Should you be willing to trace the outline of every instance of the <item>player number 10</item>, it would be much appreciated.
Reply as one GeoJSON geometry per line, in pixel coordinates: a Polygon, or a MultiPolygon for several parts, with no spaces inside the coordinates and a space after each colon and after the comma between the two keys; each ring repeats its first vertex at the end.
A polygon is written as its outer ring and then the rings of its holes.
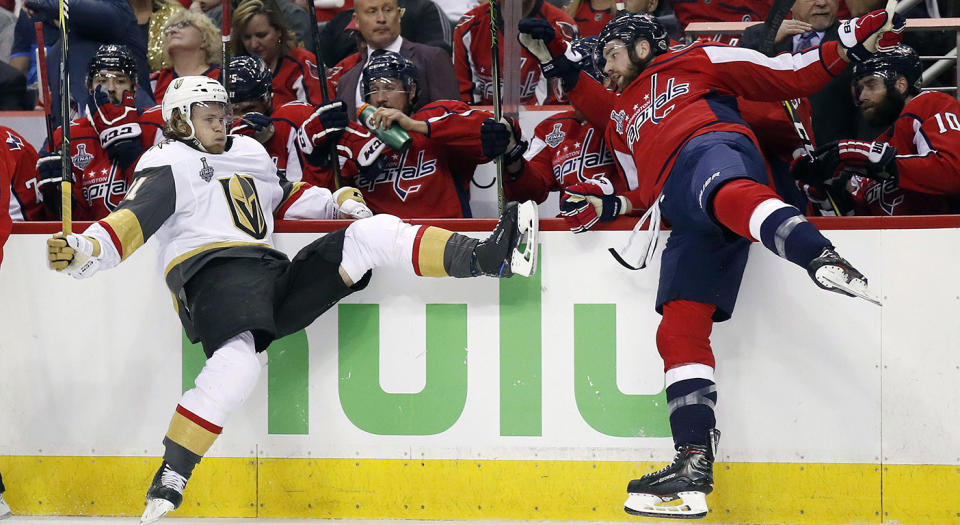
{"type": "Polygon", "coordinates": [[[956,114],[948,112],[935,114],[935,118],[939,126],[939,131],[941,134],[945,133],[947,129],[944,124],[945,119],[949,128],[955,131],[960,131],[960,121],[956,114]]]}

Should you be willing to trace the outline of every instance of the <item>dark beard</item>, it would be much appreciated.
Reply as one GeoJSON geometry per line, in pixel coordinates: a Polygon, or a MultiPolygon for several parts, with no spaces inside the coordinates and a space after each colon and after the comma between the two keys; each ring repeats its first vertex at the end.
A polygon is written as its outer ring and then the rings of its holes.
{"type": "Polygon", "coordinates": [[[868,123],[874,126],[888,126],[894,123],[904,109],[906,96],[892,87],[888,87],[887,92],[882,101],[878,104],[874,106],[869,114],[864,113],[864,117],[868,123]]]}

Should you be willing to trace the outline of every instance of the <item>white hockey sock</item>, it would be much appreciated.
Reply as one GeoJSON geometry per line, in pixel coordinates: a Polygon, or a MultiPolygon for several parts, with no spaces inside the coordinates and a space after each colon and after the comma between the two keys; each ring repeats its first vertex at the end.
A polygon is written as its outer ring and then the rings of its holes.
{"type": "Polygon", "coordinates": [[[221,427],[229,415],[243,404],[255,387],[262,367],[261,358],[256,352],[254,338],[251,332],[247,331],[229,339],[221,345],[207,361],[204,367],[195,379],[195,387],[184,393],[180,402],[181,406],[208,422],[221,427]]]}
{"type": "Polygon", "coordinates": [[[354,221],[346,230],[344,240],[341,265],[351,279],[355,282],[360,281],[366,272],[374,267],[393,266],[403,268],[414,274],[412,259],[413,249],[417,234],[421,227],[407,224],[394,216],[382,214],[373,217],[354,221]]]}

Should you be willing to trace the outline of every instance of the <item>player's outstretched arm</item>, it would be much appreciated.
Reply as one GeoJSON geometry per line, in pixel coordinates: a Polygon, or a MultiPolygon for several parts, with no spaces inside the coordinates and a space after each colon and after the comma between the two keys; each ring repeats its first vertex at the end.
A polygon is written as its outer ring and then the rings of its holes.
{"type": "Polygon", "coordinates": [[[371,211],[367,206],[361,192],[354,187],[344,186],[332,194],[328,189],[317,187],[305,182],[292,182],[284,181],[280,183],[284,193],[274,213],[276,219],[303,220],[355,219],[367,218],[373,215],[371,211]]]}

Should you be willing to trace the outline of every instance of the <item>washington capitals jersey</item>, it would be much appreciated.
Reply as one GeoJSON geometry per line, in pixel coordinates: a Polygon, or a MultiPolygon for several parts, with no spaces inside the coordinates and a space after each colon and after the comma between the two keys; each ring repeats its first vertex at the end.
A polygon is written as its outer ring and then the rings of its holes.
{"type": "Polygon", "coordinates": [[[568,95],[573,103],[596,126],[606,125],[606,139],[631,190],[626,194],[635,209],[648,208],[660,192],[683,146],[694,137],[713,131],[741,132],[756,142],[756,138],[737,110],[736,97],[764,101],[776,101],[806,96],[820,89],[848,65],[839,56],[836,42],[829,42],[796,55],[786,53],[770,58],[752,50],[719,44],[697,43],[656,57],[640,75],[618,96],[609,92],[582,72],[575,87],[568,95]]]}
{"type": "MultiPolygon", "coordinates": [[[[98,134],[86,118],[79,118],[70,122],[70,158],[74,180],[73,189],[75,203],[72,210],[73,221],[93,221],[104,217],[116,209],[126,192],[133,167],[129,167],[125,170],[111,161],[106,152],[101,146],[98,134]]],[[[54,150],[59,151],[62,140],[62,128],[58,128],[54,133],[54,150]]]]}
{"type": "Polygon", "coordinates": [[[505,180],[504,191],[507,199],[520,201],[530,199],[543,203],[551,191],[558,191],[568,186],[601,176],[606,177],[612,182],[617,193],[624,193],[628,188],[626,182],[616,169],[614,160],[603,139],[603,129],[598,129],[578,119],[574,111],[566,111],[551,116],[544,120],[536,127],[528,149],[524,156],[524,166],[520,176],[514,180],[505,180]]]}
{"type": "Polygon", "coordinates": [[[956,204],[960,202],[960,102],[945,93],[922,92],[906,105],[892,128],[880,136],[877,140],[887,142],[896,148],[897,181],[880,182],[855,175],[851,180],[851,192],[854,197],[857,214],[872,215],[897,215],[938,214],[956,212],[956,204]]]}
{"type": "Polygon", "coordinates": [[[297,144],[297,132],[299,128],[313,113],[316,109],[313,105],[295,101],[283,105],[276,109],[271,115],[275,131],[274,135],[263,145],[274,162],[280,176],[292,182],[305,181],[318,186],[327,186],[324,182],[326,178],[321,169],[313,166],[304,161],[297,144]]]}
{"type": "Polygon", "coordinates": [[[150,237],[156,237],[159,244],[159,256],[167,285],[175,292],[206,262],[220,256],[256,257],[265,250],[273,250],[274,217],[328,219],[337,216],[337,209],[328,190],[310,187],[302,183],[284,183],[278,177],[272,161],[258,141],[246,136],[230,136],[225,153],[216,154],[199,151],[180,141],[165,141],[147,151],[138,161],[132,186],[117,210],[83,232],[98,239],[102,245],[111,248],[103,260],[106,268],[128,257],[150,237]]]}
{"type": "Polygon", "coordinates": [[[8,205],[9,217],[15,220],[46,220],[43,198],[38,186],[39,178],[36,168],[38,156],[36,150],[20,135],[11,129],[0,125],[0,138],[4,143],[0,148],[6,151],[6,155],[8,159],[7,174],[10,178],[8,184],[10,191],[10,197],[8,205]]]}
{"type": "MultiPolygon", "coordinates": [[[[162,105],[162,100],[169,85],[173,80],[179,77],[172,67],[167,67],[154,72],[150,76],[150,85],[157,105],[162,105]]],[[[212,64],[202,75],[220,81],[221,67],[212,64]]]]}
{"type": "Polygon", "coordinates": [[[602,29],[607,22],[613,18],[608,9],[595,10],[592,6],[590,0],[582,0],[576,12],[573,17],[574,21],[577,26],[582,37],[599,35],[602,29]]]}
{"type": "Polygon", "coordinates": [[[388,213],[403,218],[457,218],[470,216],[466,189],[477,165],[491,161],[481,153],[480,129],[483,121],[492,117],[491,113],[471,108],[459,101],[437,101],[429,104],[411,117],[416,120],[427,121],[429,134],[410,133],[412,144],[405,152],[397,152],[387,147],[361,124],[351,122],[339,145],[343,181],[361,190],[369,207],[376,213],[388,213]]]}
{"type": "Polygon", "coordinates": [[[329,93],[334,93],[339,82],[342,76],[362,60],[361,54],[358,52],[348,56],[339,62],[333,67],[327,68],[326,73],[329,89],[329,93]]]}
{"type": "MultiPolygon", "coordinates": [[[[489,7],[485,3],[465,13],[454,30],[454,67],[458,82],[461,100],[469,104],[492,105],[493,81],[491,69],[491,41],[489,7]]],[[[550,81],[541,75],[540,65],[536,58],[525,50],[521,48],[520,67],[520,104],[544,105],[561,103],[563,96],[558,80],[550,81]]],[[[530,16],[546,19],[552,23],[559,39],[572,40],[578,36],[578,29],[572,18],[562,10],[542,0],[536,0],[539,5],[530,16]]],[[[503,46],[499,50],[502,77],[503,59],[503,46]]]]}
{"type": "Polygon", "coordinates": [[[143,111],[140,116],[141,135],[140,140],[144,151],[166,139],[163,134],[164,122],[162,115],[162,109],[160,105],[156,105],[143,111]]]}
{"type": "Polygon", "coordinates": [[[294,101],[307,102],[317,105],[322,103],[322,95],[315,57],[309,52],[302,48],[293,48],[288,55],[283,56],[279,59],[277,70],[273,72],[272,88],[274,105],[279,106],[294,101]]]}

